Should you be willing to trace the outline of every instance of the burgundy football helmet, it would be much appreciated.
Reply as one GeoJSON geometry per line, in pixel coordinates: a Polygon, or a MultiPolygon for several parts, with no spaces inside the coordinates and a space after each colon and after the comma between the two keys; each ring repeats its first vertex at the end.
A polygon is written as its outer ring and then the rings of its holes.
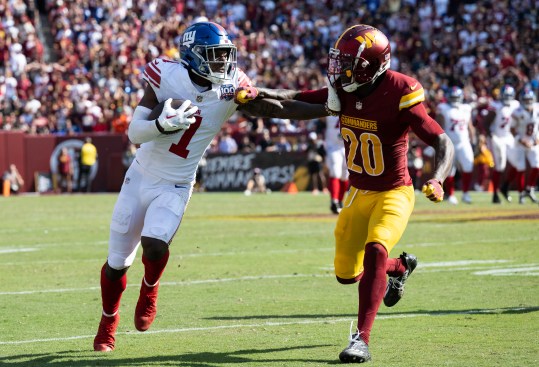
{"type": "Polygon", "coordinates": [[[337,40],[334,47],[330,49],[328,57],[328,77],[331,85],[335,87],[339,79],[344,90],[348,92],[353,92],[360,86],[374,81],[390,67],[390,45],[388,39],[381,31],[374,27],[367,25],[360,24],[348,28],[337,40]]]}

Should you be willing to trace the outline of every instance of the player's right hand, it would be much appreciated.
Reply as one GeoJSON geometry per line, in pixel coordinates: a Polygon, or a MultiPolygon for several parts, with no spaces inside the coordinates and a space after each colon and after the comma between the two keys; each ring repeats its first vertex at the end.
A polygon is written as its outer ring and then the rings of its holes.
{"type": "Polygon", "coordinates": [[[422,191],[428,199],[436,203],[441,202],[443,199],[444,193],[441,182],[435,179],[430,179],[423,185],[422,190],[422,191]]]}
{"type": "Polygon", "coordinates": [[[161,113],[157,120],[163,131],[169,132],[188,129],[191,124],[195,122],[194,114],[198,111],[198,107],[192,106],[190,100],[185,100],[178,109],[174,109],[171,105],[172,97],[166,100],[161,113]]]}

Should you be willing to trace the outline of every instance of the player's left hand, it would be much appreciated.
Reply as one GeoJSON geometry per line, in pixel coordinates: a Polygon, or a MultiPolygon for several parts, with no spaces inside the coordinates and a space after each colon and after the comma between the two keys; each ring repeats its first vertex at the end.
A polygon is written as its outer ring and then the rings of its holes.
{"type": "Polygon", "coordinates": [[[436,203],[441,202],[443,199],[444,193],[441,182],[435,179],[430,179],[423,185],[422,190],[422,191],[428,199],[436,203]]]}
{"type": "Polygon", "coordinates": [[[257,88],[252,86],[247,86],[249,87],[240,87],[235,90],[234,102],[237,104],[245,104],[252,100],[256,99],[259,93],[257,88]]]}

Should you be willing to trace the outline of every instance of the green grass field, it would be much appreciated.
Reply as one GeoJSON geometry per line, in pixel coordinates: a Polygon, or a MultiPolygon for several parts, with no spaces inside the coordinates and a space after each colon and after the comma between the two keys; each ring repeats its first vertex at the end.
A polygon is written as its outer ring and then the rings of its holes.
{"type": "MultiPolygon", "coordinates": [[[[133,315],[142,274],[141,251],[128,274],[128,287],[122,299],[121,320],[114,353],[93,353],[92,344],[100,316],[99,272],[107,253],[108,225],[116,195],[110,194],[59,196],[28,196],[0,198],[1,223],[0,228],[0,366],[179,366],[224,367],[321,366],[338,364],[338,354],[347,344],[350,322],[356,319],[357,287],[338,285],[333,276],[333,229],[336,217],[329,213],[329,197],[304,193],[243,196],[239,193],[219,194],[195,193],[173,244],[169,263],[161,282],[158,317],[149,332],[138,333],[133,326],[133,315]]],[[[539,358],[539,206],[511,204],[492,206],[489,194],[474,193],[474,205],[434,204],[420,196],[405,234],[391,256],[406,251],[416,254],[421,262],[407,284],[405,297],[393,309],[381,306],[371,337],[370,349],[373,359],[369,366],[538,366],[539,358]]]]}

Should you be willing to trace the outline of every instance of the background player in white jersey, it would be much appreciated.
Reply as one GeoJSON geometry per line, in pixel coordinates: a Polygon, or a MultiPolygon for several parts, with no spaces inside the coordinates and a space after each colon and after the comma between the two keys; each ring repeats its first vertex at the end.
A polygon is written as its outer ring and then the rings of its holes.
{"type": "Polygon", "coordinates": [[[461,174],[462,188],[463,194],[462,201],[469,204],[471,203],[471,198],[468,192],[470,188],[473,169],[474,154],[473,153],[472,142],[475,138],[475,129],[472,123],[472,106],[463,102],[463,90],[458,87],[452,87],[449,92],[448,103],[442,103],[438,105],[438,113],[437,120],[443,127],[446,133],[453,143],[455,150],[455,157],[452,169],[450,175],[446,178],[445,185],[446,191],[449,195],[448,200],[451,204],[458,204],[458,199],[454,196],[455,186],[455,176],[457,167],[461,174]]]}
{"type": "MultiPolygon", "coordinates": [[[[519,203],[523,204],[527,196],[534,203],[538,203],[535,193],[535,187],[539,173],[539,103],[537,103],[535,93],[530,89],[525,89],[522,93],[520,99],[522,104],[512,114],[511,131],[515,138],[515,143],[508,153],[508,161],[516,170],[517,189],[519,192],[519,203]],[[525,176],[526,164],[529,163],[530,170],[526,181],[525,176]]],[[[509,182],[504,184],[509,186],[509,182]]]]}
{"type": "Polygon", "coordinates": [[[342,208],[343,197],[348,189],[348,169],[346,164],[344,143],[340,131],[339,120],[338,116],[328,116],[326,119],[326,126],[324,136],[324,141],[326,152],[325,163],[328,169],[328,174],[329,178],[328,187],[331,197],[330,209],[334,214],[338,214],[342,208]]]}
{"type": "MultiPolygon", "coordinates": [[[[159,280],[169,259],[169,245],[178,229],[191,195],[198,164],[207,147],[226,121],[239,108],[234,91],[241,88],[252,96],[258,93],[246,75],[236,67],[236,49],[224,28],[213,22],[198,22],[187,28],[180,40],[180,61],[174,61],[158,58],[146,66],[143,76],[147,83],[143,96],[134,112],[128,133],[131,142],[141,145],[132,164],[128,170],[113,212],[110,230],[108,258],[101,271],[101,289],[103,312],[97,334],[94,340],[94,351],[112,351],[115,346],[115,334],[119,321],[119,307],[122,294],[126,287],[126,272],[133,262],[140,243],[143,249],[142,260],[144,266],[144,273],[134,319],[135,327],[140,331],[147,330],[155,318],[159,280]],[[149,119],[155,107],[165,101],[163,108],[157,119],[149,119]],[[171,106],[171,99],[185,100],[184,104],[176,109],[171,106]],[[195,101],[197,107],[191,106],[191,101],[195,101]]],[[[258,116],[264,116],[266,103],[262,100],[256,103],[258,116]]],[[[240,108],[249,112],[249,104],[240,108]]],[[[294,118],[294,110],[289,115],[294,118]]]]}
{"type": "Polygon", "coordinates": [[[493,203],[500,203],[498,192],[501,192],[504,197],[509,201],[511,200],[506,186],[500,188],[500,182],[507,165],[507,153],[509,148],[513,146],[514,142],[514,138],[510,131],[511,115],[515,109],[519,107],[520,103],[515,98],[515,91],[513,87],[509,85],[504,85],[500,92],[501,101],[492,101],[492,110],[488,117],[486,122],[489,127],[488,131],[489,137],[490,149],[493,155],[494,161],[494,168],[492,172],[493,198],[493,203]]]}

